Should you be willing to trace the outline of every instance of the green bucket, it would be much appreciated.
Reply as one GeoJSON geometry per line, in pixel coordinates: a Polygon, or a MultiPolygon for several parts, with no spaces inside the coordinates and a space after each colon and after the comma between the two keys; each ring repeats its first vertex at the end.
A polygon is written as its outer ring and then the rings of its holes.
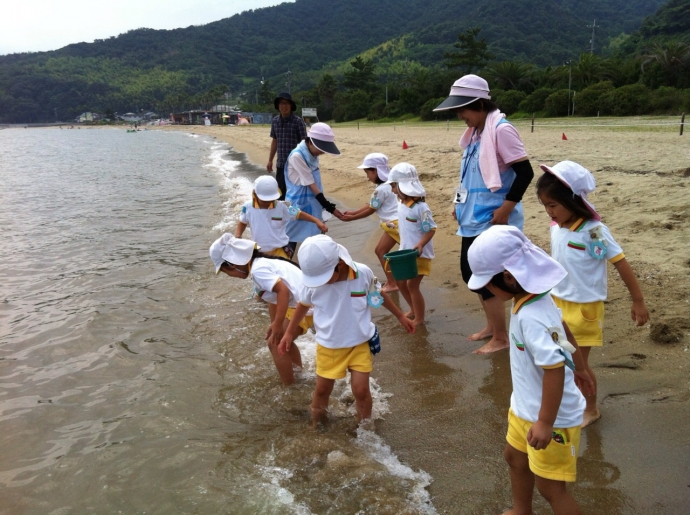
{"type": "Polygon", "coordinates": [[[406,249],[392,252],[385,254],[384,257],[386,260],[386,265],[390,270],[395,280],[405,280],[414,278],[418,275],[417,262],[418,251],[415,249],[406,249]]]}

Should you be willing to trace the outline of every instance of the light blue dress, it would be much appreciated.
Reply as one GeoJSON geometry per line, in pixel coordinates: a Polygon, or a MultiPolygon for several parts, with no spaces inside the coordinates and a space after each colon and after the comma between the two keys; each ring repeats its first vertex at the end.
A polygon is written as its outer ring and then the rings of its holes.
{"type": "MultiPolygon", "coordinates": [[[[312,172],[315,183],[319,190],[323,193],[318,157],[314,156],[309,152],[306,141],[302,141],[290,154],[285,164],[285,177],[287,189],[286,196],[286,200],[302,211],[322,221],[322,207],[316,199],[314,194],[309,186],[297,185],[292,183],[289,178],[289,166],[290,158],[296,151],[300,154],[312,172]]],[[[287,234],[290,242],[303,242],[306,238],[322,233],[317,225],[308,221],[293,220],[288,223],[286,227],[287,234]]]]}

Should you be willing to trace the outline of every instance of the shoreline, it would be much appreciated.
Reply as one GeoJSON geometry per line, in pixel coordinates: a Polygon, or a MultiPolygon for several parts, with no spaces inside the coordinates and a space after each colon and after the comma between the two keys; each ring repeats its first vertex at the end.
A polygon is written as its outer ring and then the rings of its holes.
{"type": "MultiPolygon", "coordinates": [[[[614,269],[610,266],[604,347],[593,350],[590,359],[597,373],[602,419],[583,431],[578,481],[571,487],[584,512],[629,513],[681,513],[690,508],[685,478],[690,474],[690,438],[686,430],[690,412],[690,353],[688,349],[690,290],[690,188],[690,145],[676,133],[643,130],[574,128],[568,128],[568,140],[561,139],[561,129],[540,129],[535,133],[521,133],[537,179],[541,172],[538,165],[571,159],[590,169],[597,180],[597,192],[591,198],[637,274],[651,316],[650,325],[636,329],[629,316],[630,296],[614,269]]],[[[427,304],[429,325],[415,338],[376,364],[377,379],[393,390],[392,411],[378,427],[400,459],[431,474],[434,479],[430,489],[439,513],[457,513],[461,495],[472,492],[488,497],[497,511],[509,505],[508,470],[502,459],[510,384],[507,351],[479,357],[470,353],[481,345],[464,339],[483,316],[475,296],[466,289],[458,270],[459,240],[451,214],[450,196],[456,185],[461,155],[457,142],[462,131],[443,127],[333,127],[342,156],[322,158],[324,190],[352,210],[367,202],[372,188],[357,166],[368,152],[384,152],[392,164],[406,160],[417,167],[438,227],[434,240],[436,254],[431,277],[422,284],[427,304]],[[425,434],[426,420],[432,420],[440,434],[425,434]],[[420,440],[413,446],[404,431],[420,432],[420,440]],[[402,150],[403,139],[410,147],[402,150]]],[[[166,126],[154,130],[178,130],[211,136],[226,142],[264,169],[270,148],[269,126],[240,127],[166,126]]],[[[525,233],[534,243],[549,251],[548,218],[535,197],[532,183],[524,197],[525,233]]],[[[351,250],[371,254],[367,262],[378,265],[372,251],[375,231],[362,249],[351,250]]]]}

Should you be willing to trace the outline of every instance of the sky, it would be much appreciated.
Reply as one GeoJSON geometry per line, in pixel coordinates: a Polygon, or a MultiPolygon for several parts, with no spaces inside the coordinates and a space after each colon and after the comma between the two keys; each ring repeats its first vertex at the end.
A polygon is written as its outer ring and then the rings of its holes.
{"type": "Polygon", "coordinates": [[[271,6],[295,0],[0,0],[0,17],[3,21],[0,31],[0,55],[15,53],[55,50],[72,43],[92,42],[96,39],[105,39],[138,28],[169,29],[200,25],[219,20],[247,10],[271,6]]]}

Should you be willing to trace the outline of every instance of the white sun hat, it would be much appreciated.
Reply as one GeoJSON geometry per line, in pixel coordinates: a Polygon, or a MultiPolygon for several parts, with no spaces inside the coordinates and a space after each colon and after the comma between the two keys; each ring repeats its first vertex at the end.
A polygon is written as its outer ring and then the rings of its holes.
{"type": "Polygon", "coordinates": [[[280,198],[281,193],[279,187],[277,180],[272,175],[262,175],[255,180],[253,188],[256,195],[261,201],[272,201],[280,198]]]}
{"type": "Polygon", "coordinates": [[[462,77],[455,82],[451,88],[449,97],[436,107],[433,111],[441,111],[457,109],[473,102],[480,98],[489,100],[491,99],[489,87],[486,80],[474,74],[469,74],[462,77]]]}
{"type": "Polygon", "coordinates": [[[218,274],[223,263],[228,262],[237,265],[244,265],[249,262],[253,254],[254,249],[258,248],[255,242],[251,240],[237,238],[230,234],[226,233],[216,240],[210,247],[209,251],[210,257],[214,264],[216,274],[218,274]]]}
{"type": "Polygon", "coordinates": [[[566,160],[558,163],[552,167],[542,164],[540,166],[542,170],[552,174],[572,190],[574,194],[580,196],[588,210],[591,212],[595,220],[600,220],[600,216],[597,212],[594,205],[586,199],[587,194],[593,192],[596,186],[596,182],[594,177],[591,172],[576,162],[566,160]]]}
{"type": "Polygon", "coordinates": [[[535,245],[516,227],[505,225],[494,225],[479,235],[471,245],[468,251],[468,259],[472,274],[467,286],[472,290],[477,290],[487,285],[493,276],[506,270],[512,274],[523,289],[529,293],[540,294],[550,290],[563,280],[567,274],[566,270],[543,250],[535,245]]]}
{"type": "Polygon", "coordinates": [[[407,196],[412,197],[425,197],[426,193],[424,188],[419,180],[416,179],[411,181],[401,181],[397,183],[398,190],[407,196]]]}
{"type": "Polygon", "coordinates": [[[346,249],[342,245],[338,244],[331,238],[325,235],[315,235],[304,240],[298,252],[298,259],[302,272],[304,285],[312,288],[324,285],[330,280],[340,259],[342,259],[349,267],[354,268],[354,262],[346,249]]]}
{"type": "Polygon", "coordinates": [[[390,169],[387,156],[381,153],[369,153],[364,159],[361,165],[356,168],[363,169],[373,168],[377,170],[377,176],[381,181],[386,182],[390,173],[390,169]]]}
{"type": "Polygon", "coordinates": [[[395,165],[391,170],[388,178],[387,183],[395,183],[410,182],[419,179],[418,174],[416,169],[413,165],[408,163],[403,162],[395,165]]]}
{"type": "Polygon", "coordinates": [[[308,131],[307,134],[311,140],[313,145],[319,150],[326,153],[336,155],[340,155],[340,152],[334,142],[335,138],[334,132],[330,126],[323,122],[319,122],[312,125],[308,131]]]}

